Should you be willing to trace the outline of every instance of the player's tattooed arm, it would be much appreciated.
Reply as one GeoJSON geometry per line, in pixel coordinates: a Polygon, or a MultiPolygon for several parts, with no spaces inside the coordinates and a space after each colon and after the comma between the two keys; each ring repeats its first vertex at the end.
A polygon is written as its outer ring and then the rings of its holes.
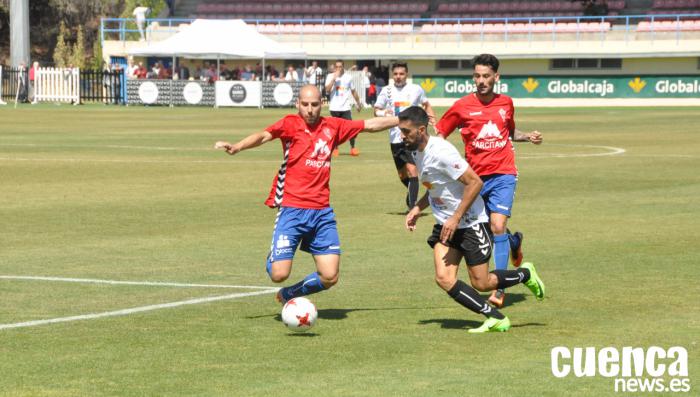
{"type": "Polygon", "coordinates": [[[511,135],[513,141],[518,142],[530,142],[537,145],[541,144],[543,141],[542,134],[536,130],[529,133],[525,133],[515,128],[511,135]]]}

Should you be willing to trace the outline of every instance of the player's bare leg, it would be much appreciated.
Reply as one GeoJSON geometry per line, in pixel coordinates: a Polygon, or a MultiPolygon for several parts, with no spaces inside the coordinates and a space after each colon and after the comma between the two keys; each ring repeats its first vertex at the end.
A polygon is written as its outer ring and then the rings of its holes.
{"type": "Polygon", "coordinates": [[[328,254],[326,255],[315,255],[314,258],[316,265],[318,275],[319,273],[320,280],[326,290],[338,283],[339,273],[340,255],[332,254],[328,254]]]}
{"type": "MultiPolygon", "coordinates": [[[[289,259],[290,260],[280,260],[269,263],[267,271],[272,282],[276,283],[280,283],[286,281],[291,273],[291,271],[293,260],[289,259]]],[[[280,289],[275,296],[276,301],[283,304],[287,301],[282,297],[280,289]]]]}

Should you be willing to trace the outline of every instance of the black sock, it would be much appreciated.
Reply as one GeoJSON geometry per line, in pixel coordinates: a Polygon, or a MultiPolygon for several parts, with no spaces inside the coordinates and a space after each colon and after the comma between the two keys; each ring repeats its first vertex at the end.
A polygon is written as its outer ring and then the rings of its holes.
{"type": "Polygon", "coordinates": [[[499,311],[488,304],[484,298],[473,288],[459,279],[452,288],[448,291],[448,295],[463,306],[476,313],[485,315],[487,317],[493,317],[497,319],[503,319],[504,317],[499,311]]]}
{"type": "Polygon", "coordinates": [[[518,284],[527,282],[530,278],[530,273],[528,269],[519,269],[515,270],[495,270],[490,273],[495,274],[498,279],[498,289],[504,289],[518,284]]]}
{"type": "Polygon", "coordinates": [[[409,183],[409,178],[402,178],[401,181],[408,189],[409,183]]]}
{"type": "Polygon", "coordinates": [[[419,189],[419,179],[416,177],[410,177],[408,180],[408,190],[409,198],[408,207],[413,208],[417,202],[419,189]]]}
{"type": "Polygon", "coordinates": [[[352,138],[349,140],[351,148],[354,148],[355,146],[355,142],[356,138],[352,138]]]}

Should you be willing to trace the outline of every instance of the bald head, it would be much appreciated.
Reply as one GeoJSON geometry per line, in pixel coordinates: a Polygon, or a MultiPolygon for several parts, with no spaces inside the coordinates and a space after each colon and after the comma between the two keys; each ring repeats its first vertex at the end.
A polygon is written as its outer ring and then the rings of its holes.
{"type": "Polygon", "coordinates": [[[297,103],[297,107],[299,114],[309,126],[314,126],[318,123],[320,116],[322,104],[322,98],[319,89],[313,85],[305,85],[300,89],[297,103]]]}
{"type": "Polygon", "coordinates": [[[314,85],[305,85],[303,86],[302,86],[299,92],[299,98],[301,99],[302,98],[310,100],[321,100],[321,94],[319,89],[314,85]]]}

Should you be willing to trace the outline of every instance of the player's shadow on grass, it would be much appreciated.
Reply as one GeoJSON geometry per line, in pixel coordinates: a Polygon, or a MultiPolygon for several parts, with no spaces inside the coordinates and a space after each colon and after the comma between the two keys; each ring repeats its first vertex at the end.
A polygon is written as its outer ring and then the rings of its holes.
{"type": "MultiPolygon", "coordinates": [[[[466,329],[477,328],[482,325],[481,321],[458,319],[431,319],[427,320],[423,320],[419,321],[419,325],[440,324],[441,328],[446,329],[466,329]]],[[[513,324],[512,327],[514,328],[536,326],[544,326],[547,324],[539,323],[525,323],[521,324],[513,324]]]]}
{"type": "MultiPolygon", "coordinates": [[[[401,212],[388,212],[385,214],[390,215],[395,215],[406,216],[408,213],[408,211],[405,211],[401,212]]],[[[430,213],[421,213],[418,218],[430,215],[430,213]]]]}
{"type": "MultiPolygon", "coordinates": [[[[450,306],[444,306],[442,307],[400,307],[378,308],[366,308],[344,309],[324,309],[318,310],[318,318],[326,320],[340,320],[348,318],[348,314],[352,312],[363,311],[376,311],[399,310],[425,310],[444,309],[450,306]]],[[[274,314],[269,314],[257,316],[249,316],[248,319],[255,319],[267,317],[272,317],[274,320],[282,322],[280,313],[276,313],[274,314]]]]}
{"type": "Polygon", "coordinates": [[[481,326],[482,322],[477,321],[473,320],[455,319],[430,319],[426,320],[419,320],[419,325],[440,324],[441,328],[446,329],[463,329],[476,328],[481,326]]]}
{"type": "Polygon", "coordinates": [[[318,317],[322,319],[331,320],[339,320],[346,319],[349,313],[353,312],[362,311],[372,311],[405,310],[426,310],[443,309],[447,307],[399,307],[377,308],[367,308],[345,309],[323,309],[318,311],[318,317]]]}

